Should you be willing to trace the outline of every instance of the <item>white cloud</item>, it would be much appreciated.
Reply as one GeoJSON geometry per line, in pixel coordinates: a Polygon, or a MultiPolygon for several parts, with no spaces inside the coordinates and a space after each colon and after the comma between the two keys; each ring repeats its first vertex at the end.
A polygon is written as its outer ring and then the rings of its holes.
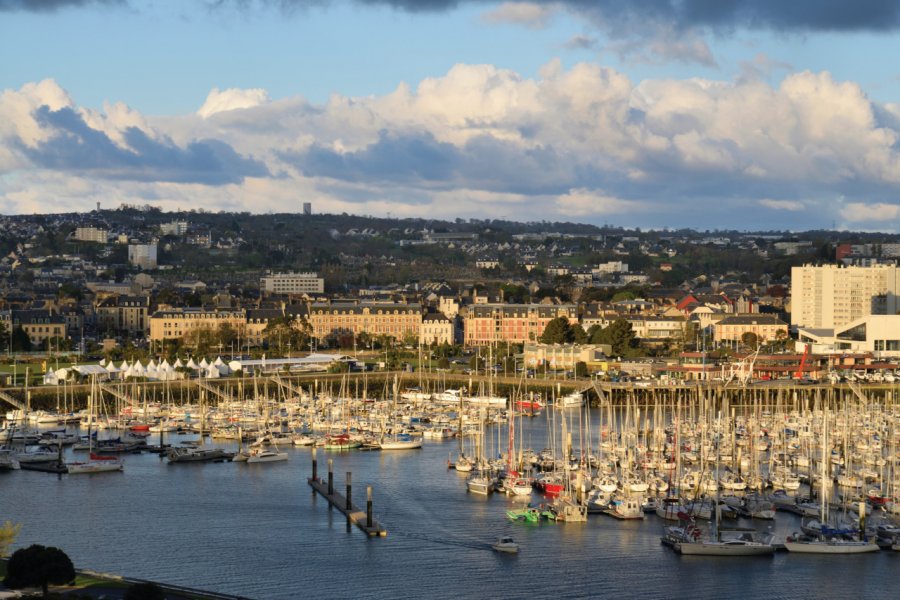
{"type": "Polygon", "coordinates": [[[861,202],[852,202],[847,204],[840,210],[840,216],[850,223],[871,222],[879,222],[897,219],[900,215],[900,205],[881,203],[868,204],[861,202]]]}
{"type": "Polygon", "coordinates": [[[534,78],[490,65],[457,64],[446,73],[411,85],[403,83],[383,96],[353,97],[335,94],[324,104],[314,105],[299,96],[270,101],[264,90],[213,90],[197,113],[164,117],[147,116],[120,103],[106,103],[100,111],[79,107],[52,79],[0,93],[0,173],[14,172],[26,188],[0,178],[0,200],[11,213],[34,208],[40,196],[66,199],[74,208],[81,198],[133,201],[176,198],[178,203],[216,209],[225,205],[248,210],[293,210],[302,195],[327,209],[374,213],[389,206],[393,214],[549,218],[560,215],[590,219],[612,214],[635,225],[652,218],[659,224],[702,224],[710,219],[736,219],[742,226],[768,215],[795,220],[799,226],[828,225],[834,219],[859,222],[893,210],[893,205],[865,204],[874,194],[892,198],[900,189],[900,108],[874,104],[857,83],[836,81],[829,73],[793,72],[775,87],[756,77],[732,81],[655,79],[633,82],[620,71],[589,62],[565,68],[554,59],[534,78]],[[35,158],[34,150],[54,137],[72,135],[56,119],[39,118],[40,106],[68,110],[92,132],[122,150],[103,149],[124,165],[137,135],[155,152],[140,154],[114,178],[91,162],[97,182],[85,188],[75,185],[84,172],[61,173],[51,152],[35,158]],[[193,180],[182,170],[169,171],[168,179],[158,179],[139,162],[145,157],[166,166],[206,155],[190,150],[199,139],[227,145],[223,160],[242,169],[243,176],[227,177],[212,164],[209,179],[193,180]],[[847,196],[843,209],[821,199],[847,196]]]}
{"type": "Polygon", "coordinates": [[[805,205],[802,201],[791,200],[761,199],[757,203],[764,207],[774,210],[796,212],[801,211],[805,209],[805,205]]]}
{"type": "Polygon", "coordinates": [[[268,95],[266,90],[258,88],[247,89],[231,88],[223,90],[214,87],[208,95],[204,103],[197,112],[200,117],[207,118],[218,113],[240,109],[252,108],[268,102],[268,95]]]}
{"type": "Polygon", "coordinates": [[[621,199],[605,194],[598,190],[574,189],[556,198],[556,205],[559,213],[572,217],[585,217],[615,215],[619,215],[632,212],[644,212],[648,207],[640,203],[621,199]]]}
{"type": "Polygon", "coordinates": [[[495,24],[511,24],[524,26],[533,29],[542,29],[548,26],[551,19],[558,11],[558,7],[553,4],[547,5],[534,2],[504,2],[494,9],[483,14],[481,19],[485,22],[495,24]]]}

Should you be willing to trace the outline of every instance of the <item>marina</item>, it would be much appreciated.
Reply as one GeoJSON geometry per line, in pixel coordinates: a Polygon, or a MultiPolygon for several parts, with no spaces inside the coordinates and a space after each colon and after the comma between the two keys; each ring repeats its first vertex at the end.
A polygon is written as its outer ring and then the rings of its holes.
{"type": "MultiPolygon", "coordinates": [[[[544,410],[523,412],[468,403],[456,393],[453,403],[405,393],[392,383],[380,394],[341,395],[337,388],[292,396],[258,396],[223,420],[224,400],[202,410],[191,403],[160,404],[152,416],[132,415],[139,428],[122,421],[120,430],[101,429],[97,444],[119,438],[123,472],[79,477],[20,471],[3,474],[0,484],[12,520],[24,523],[20,544],[33,540],[65,546],[79,565],[247,597],[287,598],[303,578],[347,560],[364,560],[377,581],[342,581],[333,596],[352,597],[372,585],[385,592],[403,583],[400,564],[415,559],[428,575],[422,589],[437,597],[449,597],[439,582],[454,577],[454,595],[475,594],[484,582],[512,570],[524,579],[520,590],[577,598],[606,589],[629,590],[628,576],[600,566],[626,560],[654,563],[653,576],[640,575],[650,594],[670,591],[671,581],[697,569],[698,554],[733,555],[769,554],[768,560],[731,558],[716,564],[717,576],[703,578],[709,595],[723,595],[750,572],[759,576],[743,597],[779,597],[798,579],[812,578],[822,569],[865,575],[864,587],[877,590],[886,585],[898,553],[893,552],[897,415],[891,401],[833,405],[825,392],[804,391],[805,397],[783,394],[784,402],[723,409],[711,393],[686,406],[660,404],[647,392],[622,403],[555,409],[551,394],[544,410]],[[859,499],[870,504],[864,527],[868,546],[886,548],[873,555],[820,558],[783,551],[810,526],[823,505],[815,491],[823,445],[816,432],[825,429],[840,443],[829,444],[828,508],[840,519],[846,548],[858,546],[859,499]],[[146,446],[236,456],[245,446],[269,447],[288,458],[271,465],[197,461],[193,467],[169,468],[166,459],[127,443],[134,436],[146,446]],[[341,484],[310,474],[313,453],[378,493],[379,519],[349,502],[341,484]],[[423,442],[415,452],[375,451],[388,430],[423,442]],[[172,560],[166,548],[189,534],[196,565],[172,560]],[[229,562],[248,566],[230,577],[209,579],[208,571],[229,562]],[[584,571],[562,583],[548,575],[555,569],[584,571]],[[149,423],[177,423],[184,413],[203,414],[166,431],[149,423]],[[512,537],[517,551],[493,549],[496,540],[512,537]],[[313,440],[313,446],[283,444],[292,434],[313,440]],[[437,427],[453,433],[448,437],[425,437],[422,431],[437,427]],[[515,562],[485,562],[486,548],[515,562]],[[66,517],[51,510],[50,502],[73,506],[66,517]],[[123,543],[142,558],[138,563],[119,552],[123,543]],[[792,493],[777,486],[797,479],[799,485],[792,493]],[[141,528],[142,515],[153,515],[154,527],[141,528]],[[242,427],[230,430],[235,415],[243,415],[242,427]],[[214,538],[219,549],[203,550],[214,538]],[[140,532],[124,541],[122,531],[140,532]],[[483,480],[483,490],[466,484],[483,480]]],[[[63,446],[64,460],[75,461],[76,446],[63,446]]],[[[88,431],[68,424],[65,435],[88,431]]],[[[847,581],[847,591],[859,589],[860,581],[847,581]]]]}

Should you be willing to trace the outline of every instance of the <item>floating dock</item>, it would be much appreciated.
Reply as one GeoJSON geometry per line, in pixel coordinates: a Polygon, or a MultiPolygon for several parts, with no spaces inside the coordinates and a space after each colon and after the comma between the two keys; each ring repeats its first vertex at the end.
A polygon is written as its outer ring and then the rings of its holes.
{"type": "Polygon", "coordinates": [[[330,458],[328,462],[329,467],[327,483],[317,476],[317,467],[316,450],[313,448],[312,461],[312,477],[307,479],[310,486],[327,500],[331,506],[343,513],[349,522],[354,524],[371,537],[386,537],[388,531],[374,519],[372,509],[372,486],[367,486],[367,497],[366,510],[364,511],[352,503],[352,497],[351,472],[346,473],[346,496],[334,490],[333,462],[330,458]]]}

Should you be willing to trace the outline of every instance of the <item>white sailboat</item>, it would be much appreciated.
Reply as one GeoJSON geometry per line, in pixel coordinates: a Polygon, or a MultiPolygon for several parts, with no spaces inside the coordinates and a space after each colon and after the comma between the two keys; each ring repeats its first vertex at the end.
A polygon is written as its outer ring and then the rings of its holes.
{"type": "MultiPolygon", "coordinates": [[[[828,522],[828,499],[826,495],[826,483],[831,481],[827,474],[828,461],[827,430],[827,407],[823,412],[823,416],[820,485],[820,500],[821,510],[820,521],[823,525],[818,535],[812,535],[796,533],[786,539],[785,547],[789,552],[809,554],[852,554],[876,552],[880,549],[873,540],[853,539],[844,536],[842,531],[835,531],[832,536],[824,524],[828,522]]],[[[865,514],[865,502],[860,502],[860,518],[863,519],[865,514]]]]}
{"type": "MultiPolygon", "coordinates": [[[[69,474],[91,474],[105,472],[120,472],[124,470],[124,462],[118,456],[104,456],[98,455],[93,452],[93,445],[94,439],[89,425],[88,432],[88,443],[89,459],[86,461],[78,461],[65,463],[69,474]]],[[[96,391],[96,377],[92,375],[88,409],[88,413],[92,418],[96,409],[95,395],[96,391]]]]}

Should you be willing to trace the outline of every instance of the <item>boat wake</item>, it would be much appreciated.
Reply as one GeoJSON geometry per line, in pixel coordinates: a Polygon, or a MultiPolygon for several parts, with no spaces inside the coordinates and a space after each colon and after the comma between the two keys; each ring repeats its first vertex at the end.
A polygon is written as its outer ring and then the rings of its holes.
{"type": "Polygon", "coordinates": [[[391,535],[398,536],[450,546],[467,548],[471,549],[493,551],[492,545],[487,543],[471,542],[436,537],[413,533],[408,533],[391,531],[391,535]]]}

